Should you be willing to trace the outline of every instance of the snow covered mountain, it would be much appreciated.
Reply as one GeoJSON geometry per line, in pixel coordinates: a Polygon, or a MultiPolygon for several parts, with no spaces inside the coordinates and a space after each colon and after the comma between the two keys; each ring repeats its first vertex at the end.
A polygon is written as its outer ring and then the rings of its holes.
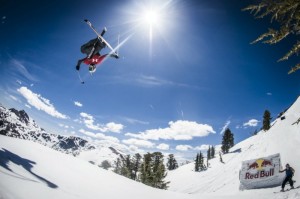
{"type": "Polygon", "coordinates": [[[112,164],[116,159],[124,154],[118,150],[117,150],[112,147],[100,146],[89,143],[88,141],[76,136],[66,136],[55,134],[47,133],[43,128],[39,127],[33,119],[29,117],[27,113],[23,110],[19,111],[15,109],[7,109],[0,105],[0,134],[3,135],[33,141],[49,147],[61,152],[74,155],[86,160],[94,164],[100,165],[102,161],[107,160],[112,164]]]}

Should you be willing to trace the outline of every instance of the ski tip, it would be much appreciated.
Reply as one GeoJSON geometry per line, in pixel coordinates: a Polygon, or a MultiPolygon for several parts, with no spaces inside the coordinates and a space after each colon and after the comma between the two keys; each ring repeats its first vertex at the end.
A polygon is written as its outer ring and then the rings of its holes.
{"type": "Polygon", "coordinates": [[[88,20],[86,19],[83,20],[86,22],[88,22],[88,20]]]}
{"type": "Polygon", "coordinates": [[[107,28],[105,26],[103,30],[106,32],[107,30],[107,28]]]}

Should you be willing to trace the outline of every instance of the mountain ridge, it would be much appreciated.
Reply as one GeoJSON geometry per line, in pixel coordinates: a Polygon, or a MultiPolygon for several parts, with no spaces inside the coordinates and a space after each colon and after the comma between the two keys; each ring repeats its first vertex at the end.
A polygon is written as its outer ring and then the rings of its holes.
{"type": "MultiPolygon", "coordinates": [[[[31,118],[28,115],[24,110],[17,110],[14,108],[7,109],[2,105],[0,103],[0,135],[33,141],[61,152],[75,156],[80,156],[81,153],[98,150],[102,150],[102,147],[97,146],[82,138],[75,136],[68,136],[51,133],[46,132],[46,130],[42,128],[31,118]]],[[[107,153],[114,154],[116,155],[109,155],[109,159],[108,161],[112,164],[114,164],[114,160],[119,157],[123,157],[124,153],[112,147],[107,147],[107,153]]],[[[99,166],[104,159],[102,157],[101,161],[97,161],[99,166]]],[[[98,157],[93,157],[93,163],[97,158],[98,157]]]]}

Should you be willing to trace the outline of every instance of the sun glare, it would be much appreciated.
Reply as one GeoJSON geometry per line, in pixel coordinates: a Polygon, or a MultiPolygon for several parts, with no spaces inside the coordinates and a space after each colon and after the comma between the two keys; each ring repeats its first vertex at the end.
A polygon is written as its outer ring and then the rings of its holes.
{"type": "Polygon", "coordinates": [[[176,7],[173,0],[147,0],[139,1],[141,0],[136,0],[134,6],[132,6],[133,10],[134,10],[132,19],[134,26],[133,26],[135,30],[141,33],[148,33],[149,43],[149,56],[151,59],[154,46],[153,46],[156,42],[153,41],[156,39],[168,39],[169,32],[168,28],[174,26],[173,20],[176,9],[176,7]]]}
{"type": "Polygon", "coordinates": [[[150,10],[146,12],[144,17],[144,21],[149,24],[152,25],[157,24],[158,22],[158,13],[152,10],[150,10]]]}

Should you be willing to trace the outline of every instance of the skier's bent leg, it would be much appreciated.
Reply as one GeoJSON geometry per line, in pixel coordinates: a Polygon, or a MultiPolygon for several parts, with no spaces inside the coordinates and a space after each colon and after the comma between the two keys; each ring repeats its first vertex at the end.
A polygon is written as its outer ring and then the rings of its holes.
{"type": "Polygon", "coordinates": [[[286,184],[288,181],[288,177],[286,177],[283,182],[282,185],[282,191],[284,189],[286,184]]]}

